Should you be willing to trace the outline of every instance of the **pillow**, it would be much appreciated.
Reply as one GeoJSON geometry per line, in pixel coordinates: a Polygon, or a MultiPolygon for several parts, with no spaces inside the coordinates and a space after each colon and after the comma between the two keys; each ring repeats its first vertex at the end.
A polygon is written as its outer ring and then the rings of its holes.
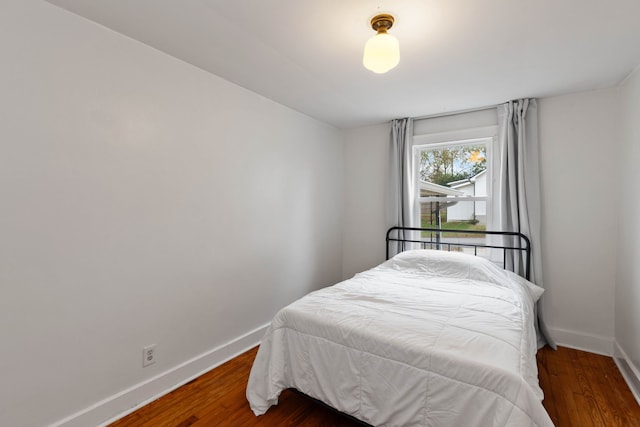
{"type": "Polygon", "coordinates": [[[526,290],[534,302],[540,298],[544,289],[532,283],[515,273],[502,269],[488,259],[460,252],[454,252],[424,249],[406,251],[398,254],[383,264],[385,267],[400,271],[418,273],[434,277],[442,277],[482,281],[492,283],[504,287],[509,287],[513,285],[526,290]]]}
{"type": "Polygon", "coordinates": [[[388,266],[394,269],[399,270],[425,273],[431,276],[447,277],[485,281],[492,282],[496,279],[494,275],[501,270],[487,259],[459,252],[454,252],[425,249],[407,251],[400,253],[388,261],[388,266]]]}
{"type": "Polygon", "coordinates": [[[505,273],[515,282],[526,289],[529,294],[534,302],[537,302],[541,297],[544,292],[544,288],[541,287],[510,271],[506,270],[505,269],[505,273]]]}

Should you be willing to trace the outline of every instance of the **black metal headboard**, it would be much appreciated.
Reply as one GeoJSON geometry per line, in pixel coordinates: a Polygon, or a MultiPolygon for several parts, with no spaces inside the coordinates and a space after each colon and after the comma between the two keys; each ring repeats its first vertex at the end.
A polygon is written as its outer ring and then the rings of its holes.
{"type": "Polygon", "coordinates": [[[523,234],[518,232],[500,231],[466,230],[456,230],[429,228],[393,227],[386,232],[386,259],[390,259],[391,247],[396,242],[397,252],[401,252],[409,248],[435,249],[439,250],[460,251],[464,248],[470,249],[477,257],[479,248],[494,249],[502,252],[503,267],[507,268],[507,259],[511,256],[517,254],[523,261],[523,276],[529,280],[531,267],[530,252],[530,240],[523,234]],[[469,236],[502,236],[500,242],[477,241],[469,236]]]}

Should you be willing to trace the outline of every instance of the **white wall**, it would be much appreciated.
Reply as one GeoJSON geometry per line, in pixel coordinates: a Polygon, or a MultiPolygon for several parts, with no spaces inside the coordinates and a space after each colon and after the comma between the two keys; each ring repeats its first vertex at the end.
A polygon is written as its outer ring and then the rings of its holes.
{"type": "Polygon", "coordinates": [[[614,331],[614,302],[617,222],[616,209],[618,198],[618,123],[619,100],[617,87],[605,90],[586,92],[539,100],[539,116],[541,157],[543,278],[546,291],[544,298],[546,320],[559,343],[612,355],[614,331]]]}
{"type": "Polygon", "coordinates": [[[152,49],[39,0],[4,0],[0,8],[0,95],[0,346],[0,426],[41,426],[60,420],[255,330],[268,322],[277,309],[311,290],[336,282],[342,276],[343,144],[341,132],[152,49]],[[141,368],[143,345],[157,343],[157,364],[141,368]]]}
{"type": "MultiPolygon", "coordinates": [[[[614,302],[616,227],[615,215],[618,183],[616,176],[618,91],[614,89],[588,92],[539,100],[542,190],[544,284],[547,289],[545,312],[549,324],[561,344],[612,354],[614,332],[614,302]]],[[[345,218],[345,257],[343,269],[347,275],[380,261],[384,230],[379,219],[372,225],[360,220],[368,213],[382,212],[386,168],[370,169],[372,184],[362,179],[362,171],[366,168],[361,159],[363,148],[367,147],[367,155],[376,159],[375,164],[385,165],[388,153],[388,126],[372,126],[351,131],[347,139],[346,164],[354,169],[345,176],[346,199],[353,203],[345,218]],[[348,255],[357,246],[364,249],[357,255],[348,255]],[[379,188],[377,193],[372,194],[370,187],[379,188]]],[[[464,123],[456,123],[453,116],[441,121],[447,124],[428,130],[425,123],[416,125],[416,133],[445,132],[466,127],[470,117],[463,118],[464,123]]],[[[480,119],[474,126],[486,126],[490,116],[474,116],[480,119]]]]}
{"type": "Polygon", "coordinates": [[[615,310],[615,320],[616,340],[619,347],[625,354],[636,375],[640,375],[640,261],[640,201],[639,185],[640,179],[640,169],[638,162],[640,154],[640,69],[638,67],[621,88],[622,100],[622,115],[620,158],[620,178],[618,183],[620,187],[619,228],[619,237],[615,310]]]}
{"type": "Polygon", "coordinates": [[[387,175],[389,149],[390,123],[345,131],[345,203],[343,246],[343,277],[348,278],[359,272],[375,266],[385,259],[384,237],[387,229],[393,224],[387,224],[385,201],[388,182],[387,175]]]}

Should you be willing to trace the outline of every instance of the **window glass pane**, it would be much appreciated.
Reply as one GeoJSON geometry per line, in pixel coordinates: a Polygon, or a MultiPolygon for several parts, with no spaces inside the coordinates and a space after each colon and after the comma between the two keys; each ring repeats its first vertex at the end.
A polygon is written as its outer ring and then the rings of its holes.
{"type": "Polygon", "coordinates": [[[487,240],[484,234],[465,233],[466,230],[475,230],[482,231],[486,230],[486,213],[483,215],[479,214],[486,211],[486,201],[468,201],[448,202],[421,202],[421,227],[426,228],[441,229],[443,232],[423,232],[421,237],[430,241],[430,245],[425,246],[425,249],[440,249],[463,252],[481,256],[488,257],[489,253],[488,248],[480,248],[476,249],[470,246],[476,244],[486,244],[487,240]],[[457,217],[460,213],[464,214],[464,219],[457,217]],[[447,230],[456,230],[456,233],[447,233],[447,230]],[[476,216],[473,220],[474,204],[476,216]],[[438,211],[441,217],[438,218],[438,211]]]}
{"type": "Polygon", "coordinates": [[[466,230],[486,230],[486,201],[458,201],[454,199],[443,199],[442,202],[421,202],[421,227],[434,228],[439,225],[443,228],[447,229],[466,230]]]}
{"type": "Polygon", "coordinates": [[[454,187],[458,183],[471,179],[486,170],[487,158],[486,149],[486,145],[482,144],[475,144],[471,145],[457,145],[439,148],[427,149],[422,149],[420,152],[419,165],[420,181],[434,184],[442,186],[454,187]]]}
{"type": "Polygon", "coordinates": [[[424,228],[442,229],[442,232],[424,232],[423,237],[434,243],[434,247],[473,253],[476,250],[465,245],[486,242],[485,236],[464,231],[485,231],[487,222],[487,202],[489,195],[487,180],[487,144],[490,138],[470,141],[457,141],[429,146],[423,146],[417,151],[419,166],[420,225],[424,228]],[[462,233],[447,233],[446,230],[456,230],[462,233]]]}

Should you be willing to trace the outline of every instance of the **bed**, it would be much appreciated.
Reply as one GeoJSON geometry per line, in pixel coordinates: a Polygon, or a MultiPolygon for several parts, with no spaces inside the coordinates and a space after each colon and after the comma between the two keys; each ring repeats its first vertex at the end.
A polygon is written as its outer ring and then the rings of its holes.
{"type": "Polygon", "coordinates": [[[553,426],[542,404],[543,393],[538,384],[534,319],[534,305],[543,290],[522,277],[478,255],[485,255],[503,265],[514,265],[513,258],[519,258],[525,277],[529,269],[529,243],[526,237],[517,233],[482,232],[490,237],[479,242],[474,233],[465,232],[465,237],[455,238],[439,230],[393,227],[387,234],[387,261],[346,281],[311,293],[276,313],[262,341],[250,374],[246,395],[253,413],[260,415],[276,404],[282,390],[293,388],[367,424],[389,426],[553,426]],[[390,258],[394,250],[401,252],[390,258]]]}

